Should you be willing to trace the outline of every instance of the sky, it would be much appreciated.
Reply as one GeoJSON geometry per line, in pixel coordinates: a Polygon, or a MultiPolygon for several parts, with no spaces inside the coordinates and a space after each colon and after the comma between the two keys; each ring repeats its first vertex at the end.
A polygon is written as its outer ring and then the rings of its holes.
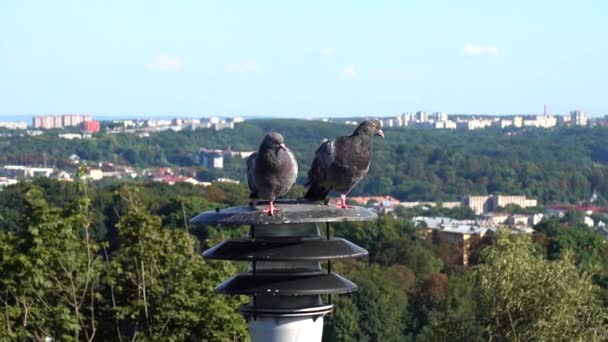
{"type": "Polygon", "coordinates": [[[541,113],[546,103],[551,113],[563,114],[573,109],[582,109],[592,116],[608,114],[607,80],[608,74],[608,1],[587,1],[488,1],[383,1],[262,1],[61,1],[1,0],[0,5],[0,117],[71,113],[111,116],[269,116],[303,118],[333,116],[393,115],[421,110],[431,112],[501,114],[541,113]]]}

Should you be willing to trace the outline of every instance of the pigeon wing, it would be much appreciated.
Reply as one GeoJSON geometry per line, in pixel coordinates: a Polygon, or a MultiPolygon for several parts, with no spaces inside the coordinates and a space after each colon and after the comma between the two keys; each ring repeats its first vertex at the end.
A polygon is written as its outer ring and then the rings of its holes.
{"type": "Polygon", "coordinates": [[[327,179],[327,173],[335,159],[335,140],[327,140],[321,144],[319,148],[316,150],[314,158],[310,169],[308,173],[309,179],[309,183],[313,183],[327,179]]]}
{"type": "Polygon", "coordinates": [[[255,163],[257,156],[258,152],[254,152],[248,157],[246,161],[247,171],[247,176],[248,186],[250,190],[251,194],[250,193],[250,198],[256,198],[257,196],[257,192],[255,184],[255,163]]]}
{"type": "Polygon", "coordinates": [[[291,185],[292,187],[297,178],[298,170],[298,164],[294,154],[290,149],[287,149],[288,154],[289,153],[291,165],[291,170],[292,172],[291,177],[294,179],[291,185]]]}

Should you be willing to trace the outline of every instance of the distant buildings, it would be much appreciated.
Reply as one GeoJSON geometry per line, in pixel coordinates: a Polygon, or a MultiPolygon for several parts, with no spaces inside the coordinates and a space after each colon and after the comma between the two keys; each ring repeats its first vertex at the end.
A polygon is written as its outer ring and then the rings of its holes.
{"type": "MultiPolygon", "coordinates": [[[[456,129],[456,122],[448,120],[448,114],[443,112],[435,112],[429,117],[428,113],[424,111],[419,111],[414,114],[410,113],[404,113],[396,117],[380,119],[384,127],[402,127],[429,128],[441,128],[456,129]]],[[[346,124],[356,124],[359,122],[353,121],[347,121],[346,124]]]]}
{"type": "Polygon", "coordinates": [[[527,214],[514,214],[495,212],[480,215],[478,221],[486,224],[502,226],[506,225],[512,227],[519,227],[526,232],[531,232],[527,230],[531,227],[539,223],[545,216],[544,214],[540,213],[525,215],[527,214]]]}
{"type": "Polygon", "coordinates": [[[538,206],[537,200],[533,199],[528,199],[524,196],[494,195],[490,195],[486,196],[467,196],[463,197],[462,202],[463,206],[471,209],[477,215],[495,211],[499,207],[504,207],[511,204],[517,205],[522,208],[533,207],[538,206]]]}
{"type": "Polygon", "coordinates": [[[10,122],[0,121],[0,128],[14,129],[25,130],[27,129],[27,123],[23,122],[10,122]]]}
{"type": "Polygon", "coordinates": [[[535,115],[528,118],[523,118],[523,126],[527,127],[548,128],[555,127],[557,124],[557,119],[552,115],[548,115],[542,114],[544,115],[535,115]]]}
{"type": "Polygon", "coordinates": [[[145,126],[152,127],[171,126],[172,122],[171,120],[159,119],[148,119],[150,120],[145,120],[144,123],[145,126]]]}
{"type": "Polygon", "coordinates": [[[32,119],[33,123],[33,127],[36,129],[62,129],[60,128],[79,126],[84,122],[88,121],[92,121],[92,117],[88,115],[74,114],[65,114],[63,115],[36,116],[32,119]]]}
{"type": "MultiPolygon", "coordinates": [[[[522,208],[536,207],[539,203],[534,199],[529,199],[525,196],[503,195],[490,195],[470,196],[464,196],[460,202],[402,202],[391,196],[370,196],[348,197],[349,201],[365,206],[377,209],[378,213],[386,213],[391,212],[394,208],[399,207],[409,208],[420,207],[424,208],[439,207],[450,209],[461,207],[469,208],[478,216],[483,215],[480,220],[489,222],[492,224],[508,224],[509,214],[504,214],[504,218],[499,213],[494,213],[499,207],[503,208],[509,205],[516,205],[522,208]],[[492,213],[497,217],[491,217],[488,213],[492,213]]],[[[528,215],[526,219],[532,222],[530,225],[536,224],[543,217],[531,218],[528,215]]],[[[518,222],[524,218],[517,218],[518,222]]]]}
{"type": "Polygon", "coordinates": [[[395,206],[400,204],[399,200],[391,196],[360,196],[358,197],[349,197],[348,200],[358,204],[361,205],[365,205],[369,203],[383,203],[387,205],[395,206]]]}
{"type": "Polygon", "coordinates": [[[173,118],[172,120],[160,119],[134,120],[114,120],[112,123],[113,128],[107,131],[108,133],[135,132],[151,132],[169,130],[177,131],[186,130],[194,130],[204,128],[217,130],[230,129],[234,129],[235,125],[246,121],[241,117],[236,117],[224,119],[217,117],[210,117],[206,118],[173,118]]]}
{"type": "Polygon", "coordinates": [[[237,184],[240,184],[240,181],[238,180],[227,178],[218,178],[214,181],[216,182],[223,183],[237,184]]]}
{"type": "Polygon", "coordinates": [[[570,113],[570,121],[573,125],[582,126],[587,126],[588,122],[587,116],[586,113],[580,110],[572,110],[570,113]]]}
{"type": "Polygon", "coordinates": [[[5,177],[0,177],[0,189],[10,185],[16,184],[19,182],[15,179],[13,179],[5,177]]]}
{"type": "Polygon", "coordinates": [[[420,111],[416,112],[416,120],[421,123],[425,123],[429,121],[427,112],[423,111],[420,111]]]}
{"type": "Polygon", "coordinates": [[[530,234],[534,232],[531,226],[541,221],[543,214],[524,215],[494,214],[489,217],[484,217],[480,220],[457,220],[446,217],[424,217],[420,216],[412,218],[412,221],[415,226],[421,229],[421,235],[427,238],[435,245],[439,246],[440,253],[451,263],[467,266],[469,265],[472,255],[484,245],[488,244],[491,237],[499,228],[507,229],[513,233],[520,233],[530,234]]]}
{"type": "MultiPolygon", "coordinates": [[[[432,207],[440,207],[448,209],[456,208],[461,206],[461,202],[402,202],[397,198],[390,196],[356,196],[354,197],[348,197],[349,202],[355,203],[358,205],[364,206],[375,211],[380,214],[389,214],[394,212],[397,207],[409,208],[422,207],[424,210],[432,207]]],[[[339,204],[339,199],[336,198],[331,201],[332,204],[339,204]]]]}
{"type": "Polygon", "coordinates": [[[484,119],[476,119],[474,118],[470,119],[468,118],[464,119],[459,117],[456,122],[457,128],[467,130],[473,130],[487,128],[493,125],[496,120],[492,119],[482,118],[484,119]]]}
{"type": "Polygon", "coordinates": [[[201,182],[200,182],[195,179],[191,177],[185,176],[162,176],[164,177],[156,178],[151,179],[156,182],[161,182],[170,185],[174,185],[180,183],[188,183],[194,185],[201,185],[201,182]]]}
{"type": "Polygon", "coordinates": [[[87,173],[87,178],[93,180],[101,180],[103,177],[104,179],[103,171],[100,169],[89,169],[87,173]]]}
{"type": "Polygon", "coordinates": [[[32,167],[20,165],[4,165],[0,170],[0,176],[15,179],[29,178],[38,177],[49,177],[53,173],[54,169],[52,168],[36,167],[32,167]]]}
{"type": "Polygon", "coordinates": [[[100,122],[98,121],[85,121],[81,123],[81,126],[82,130],[86,133],[98,133],[100,130],[100,122]]]}
{"type": "Polygon", "coordinates": [[[208,168],[218,169],[222,169],[224,166],[224,161],[229,160],[235,157],[246,158],[250,156],[254,151],[233,151],[230,149],[226,150],[216,149],[212,149],[200,148],[198,154],[198,160],[200,164],[208,168]]]}
{"type": "Polygon", "coordinates": [[[559,204],[555,204],[548,207],[547,213],[551,215],[557,215],[562,216],[569,211],[581,212],[588,215],[596,214],[608,217],[608,209],[606,208],[596,206],[592,205],[581,205],[559,204]]]}
{"type": "Polygon", "coordinates": [[[443,122],[448,121],[448,114],[444,112],[434,112],[432,116],[434,121],[437,122],[443,122]]]}
{"type": "MultiPolygon", "coordinates": [[[[491,127],[498,127],[502,129],[510,127],[519,128],[551,128],[560,125],[569,125],[588,126],[588,119],[586,114],[579,110],[574,110],[568,115],[562,117],[550,114],[545,106],[542,114],[514,115],[450,115],[444,112],[435,112],[430,115],[425,111],[419,111],[415,113],[403,113],[395,117],[383,118],[380,119],[384,127],[409,127],[423,129],[455,129],[470,130],[483,129],[491,127]]],[[[356,124],[357,122],[349,120],[346,124],[356,124]]],[[[600,125],[605,122],[601,120],[597,120],[600,125]]]]}
{"type": "Polygon", "coordinates": [[[87,135],[83,136],[82,134],[74,133],[67,133],[63,134],[58,134],[58,137],[64,139],[70,140],[77,139],[88,138],[91,136],[87,135]]]}
{"type": "MultiPolygon", "coordinates": [[[[386,207],[395,207],[400,206],[406,208],[413,208],[418,206],[427,207],[435,207],[440,206],[444,208],[456,208],[461,206],[461,202],[422,202],[418,201],[412,202],[403,202],[396,198],[391,196],[357,196],[353,197],[348,197],[348,200],[355,203],[359,205],[376,204],[382,205],[386,207]]],[[[336,205],[340,200],[336,198],[336,205]]]]}
{"type": "Polygon", "coordinates": [[[451,259],[454,259],[454,263],[468,266],[473,252],[480,246],[484,238],[494,233],[498,228],[494,226],[487,226],[483,227],[471,220],[456,220],[445,217],[415,217],[411,220],[415,225],[423,230],[423,235],[430,239],[434,245],[440,245],[444,247],[451,247],[450,250],[452,252],[451,259]]]}
{"type": "Polygon", "coordinates": [[[200,120],[200,128],[211,128],[217,131],[217,130],[230,129],[234,129],[235,123],[240,123],[245,120],[239,117],[231,119],[224,120],[217,117],[213,117],[206,119],[204,118],[200,120]]]}

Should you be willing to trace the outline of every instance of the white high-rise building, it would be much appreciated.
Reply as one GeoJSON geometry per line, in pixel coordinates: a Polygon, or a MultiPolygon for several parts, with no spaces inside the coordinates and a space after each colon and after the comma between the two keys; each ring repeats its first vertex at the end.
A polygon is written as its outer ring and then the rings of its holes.
{"type": "Polygon", "coordinates": [[[435,122],[444,122],[448,121],[448,114],[444,112],[437,112],[433,113],[433,118],[435,122]]]}
{"type": "Polygon", "coordinates": [[[523,117],[521,116],[515,116],[513,119],[513,126],[520,128],[523,126],[523,117]]]}
{"type": "Polygon", "coordinates": [[[428,118],[428,113],[424,111],[420,111],[416,112],[416,117],[417,121],[421,123],[425,123],[429,121],[428,118]]]}
{"type": "Polygon", "coordinates": [[[397,128],[398,127],[403,127],[403,120],[401,116],[396,116],[395,120],[397,128]]]}
{"type": "Polygon", "coordinates": [[[571,123],[574,125],[583,126],[587,126],[588,121],[586,113],[580,110],[572,110],[570,113],[571,123]]]}
{"type": "Polygon", "coordinates": [[[404,113],[402,114],[403,122],[403,126],[406,127],[410,125],[410,123],[413,119],[413,117],[411,113],[404,113]]]}

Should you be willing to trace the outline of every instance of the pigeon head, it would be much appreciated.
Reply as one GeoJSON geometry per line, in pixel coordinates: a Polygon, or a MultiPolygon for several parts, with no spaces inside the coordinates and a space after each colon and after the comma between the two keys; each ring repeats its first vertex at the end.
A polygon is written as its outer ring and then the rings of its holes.
{"type": "Polygon", "coordinates": [[[382,124],[378,120],[372,119],[370,120],[366,120],[361,123],[357,128],[354,133],[354,135],[358,135],[363,134],[371,136],[376,136],[376,135],[384,138],[384,134],[381,128],[382,124]]]}
{"type": "Polygon", "coordinates": [[[267,134],[261,144],[260,149],[270,150],[274,150],[278,155],[278,151],[282,149],[285,150],[286,148],[283,137],[281,134],[274,132],[270,132],[272,133],[267,134]]]}

